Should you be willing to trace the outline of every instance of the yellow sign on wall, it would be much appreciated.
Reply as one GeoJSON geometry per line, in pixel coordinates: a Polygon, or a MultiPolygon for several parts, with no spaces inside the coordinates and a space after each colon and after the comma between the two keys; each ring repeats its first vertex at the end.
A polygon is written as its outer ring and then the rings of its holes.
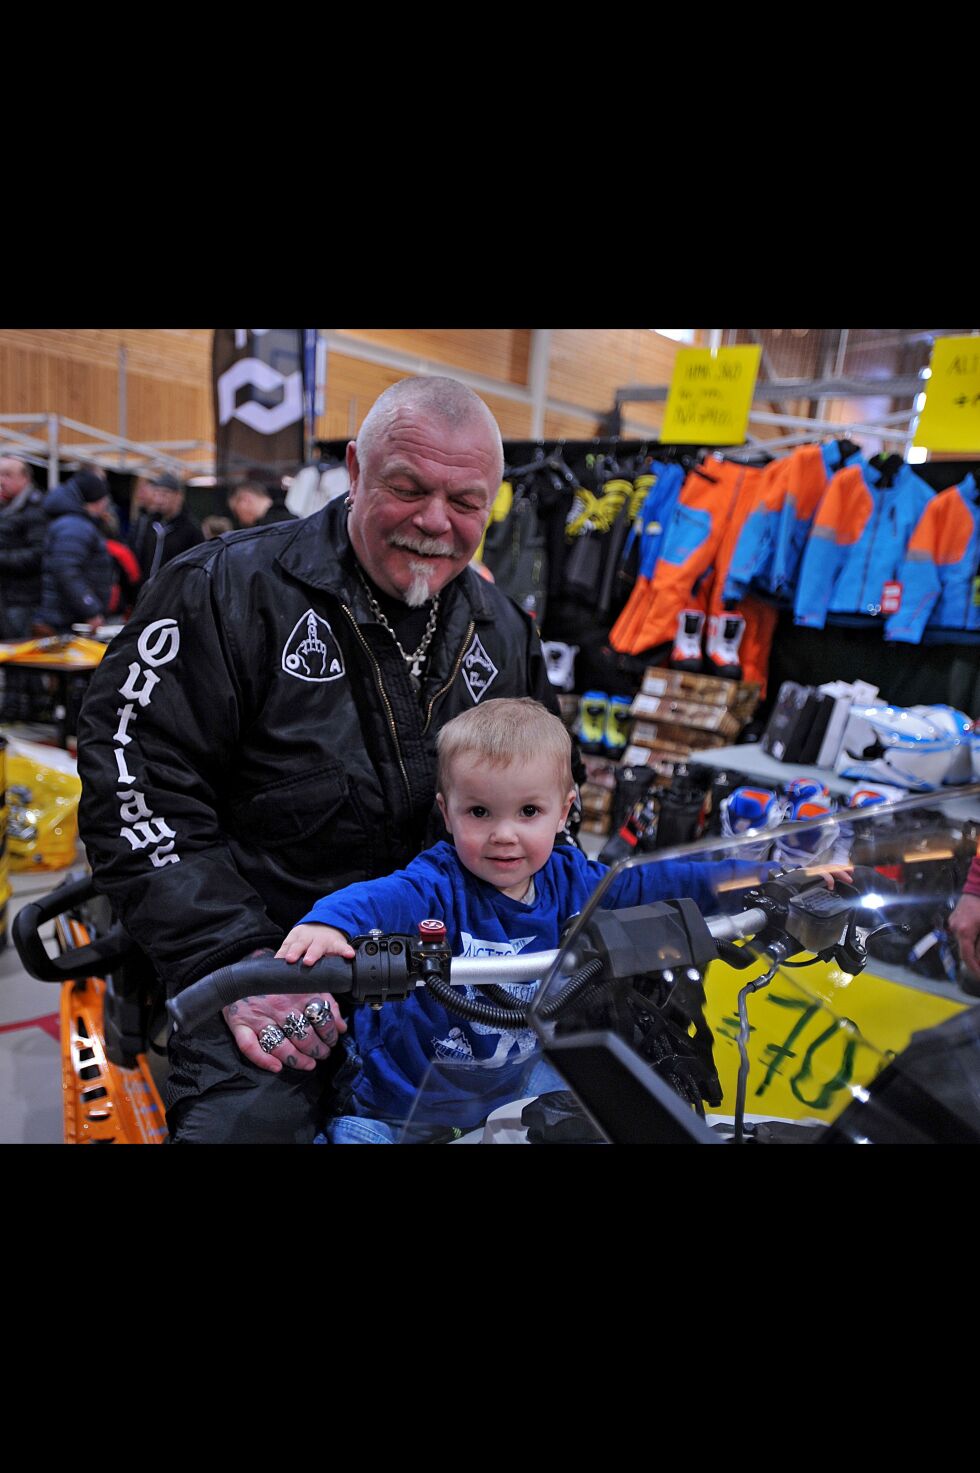
{"type": "Polygon", "coordinates": [[[917,446],[944,452],[980,452],[980,335],[939,338],[935,341],[931,359],[931,376],[923,382],[926,398],[912,442],[917,446]]]}
{"type": "Polygon", "coordinates": [[[713,445],[744,444],[748,419],[761,353],[759,344],[716,349],[682,348],[677,353],[660,436],[662,443],[713,445]]]}

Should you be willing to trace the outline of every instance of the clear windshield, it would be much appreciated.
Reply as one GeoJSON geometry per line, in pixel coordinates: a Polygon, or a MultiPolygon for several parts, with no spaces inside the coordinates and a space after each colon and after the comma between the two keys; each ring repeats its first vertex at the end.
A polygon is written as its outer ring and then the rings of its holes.
{"type": "Polygon", "coordinates": [[[960,988],[957,957],[946,924],[978,845],[980,785],[913,797],[887,806],[840,811],[830,818],[655,852],[620,863],[604,878],[547,962],[541,983],[502,984],[531,1003],[523,1023],[467,1024],[500,1034],[493,1056],[478,1063],[457,1056],[435,1059],[400,1132],[401,1140],[574,1141],[847,1141],[980,1139],[980,1056],[966,1012],[975,999],[960,988]],[[612,900],[622,907],[624,895],[698,896],[680,911],[644,901],[607,914],[612,900]]]}

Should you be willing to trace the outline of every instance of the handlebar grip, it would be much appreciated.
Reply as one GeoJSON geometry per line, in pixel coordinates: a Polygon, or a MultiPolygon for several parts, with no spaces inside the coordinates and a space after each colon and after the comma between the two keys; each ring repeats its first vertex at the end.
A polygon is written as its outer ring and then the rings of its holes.
{"type": "Polygon", "coordinates": [[[328,992],[340,994],[351,992],[353,975],[351,963],[339,957],[324,957],[309,967],[289,963],[271,956],[258,956],[244,959],[220,968],[186,987],[166,1004],[168,1012],[179,1030],[188,1031],[206,1022],[232,1002],[260,993],[307,993],[328,992]]]}
{"type": "Polygon", "coordinates": [[[92,897],[96,892],[91,876],[84,876],[78,880],[66,882],[41,900],[28,902],[18,912],[13,922],[11,934],[19,957],[26,971],[37,980],[60,982],[96,975],[101,976],[120,964],[133,948],[132,940],[123,928],[117,925],[84,946],[70,949],[57,956],[49,955],[39,935],[41,926],[92,897]]]}

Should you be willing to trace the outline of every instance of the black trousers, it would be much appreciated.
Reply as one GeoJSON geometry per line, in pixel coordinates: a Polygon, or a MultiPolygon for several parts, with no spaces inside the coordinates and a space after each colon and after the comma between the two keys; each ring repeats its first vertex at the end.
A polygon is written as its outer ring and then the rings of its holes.
{"type": "Polygon", "coordinates": [[[339,1064],[332,1058],[319,1062],[315,1071],[301,1072],[287,1067],[275,1074],[257,1068],[241,1054],[224,1020],[220,1016],[188,1035],[171,1032],[168,1042],[170,1072],[164,1091],[170,1144],[310,1144],[324,1125],[331,1081],[339,1064]]]}

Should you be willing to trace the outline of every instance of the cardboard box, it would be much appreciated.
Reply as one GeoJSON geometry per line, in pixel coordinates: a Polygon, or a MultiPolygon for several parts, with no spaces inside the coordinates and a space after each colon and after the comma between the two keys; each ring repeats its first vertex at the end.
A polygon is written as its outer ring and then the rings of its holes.
{"type": "Polygon", "coordinates": [[[582,812],[591,816],[601,816],[611,812],[613,801],[613,790],[589,784],[584,784],[581,789],[582,812]]]}
{"type": "Polygon", "coordinates": [[[818,753],[817,765],[833,770],[842,746],[844,733],[852,705],[866,705],[874,703],[878,693],[878,687],[862,681],[851,682],[837,681],[824,684],[817,689],[832,697],[835,703],[818,753]]]}
{"type": "Polygon", "coordinates": [[[641,693],[659,698],[670,695],[704,704],[713,704],[729,707],[753,703],[752,710],[759,699],[759,684],[755,682],[725,680],[715,676],[694,674],[661,667],[648,667],[642,680],[641,693]]]}
{"type": "Polygon", "coordinates": [[[724,746],[728,744],[728,739],[722,735],[692,727],[663,722],[638,722],[634,724],[632,739],[634,744],[642,746],[653,746],[664,742],[684,746],[693,750],[699,750],[724,746]]]}
{"type": "Polygon", "coordinates": [[[583,788],[587,785],[592,785],[613,790],[615,786],[615,774],[620,764],[604,757],[589,755],[583,755],[583,760],[586,771],[586,778],[583,788]]]}
{"type": "Polygon", "coordinates": [[[640,693],[635,698],[629,711],[633,719],[663,721],[673,724],[716,732],[726,739],[732,739],[739,734],[743,724],[727,707],[681,700],[669,695],[662,697],[640,693]]]}
{"type": "Polygon", "coordinates": [[[672,775],[675,761],[665,759],[663,754],[653,749],[634,745],[629,745],[624,752],[622,761],[624,766],[651,768],[656,773],[661,776],[668,777],[672,775]]]}

